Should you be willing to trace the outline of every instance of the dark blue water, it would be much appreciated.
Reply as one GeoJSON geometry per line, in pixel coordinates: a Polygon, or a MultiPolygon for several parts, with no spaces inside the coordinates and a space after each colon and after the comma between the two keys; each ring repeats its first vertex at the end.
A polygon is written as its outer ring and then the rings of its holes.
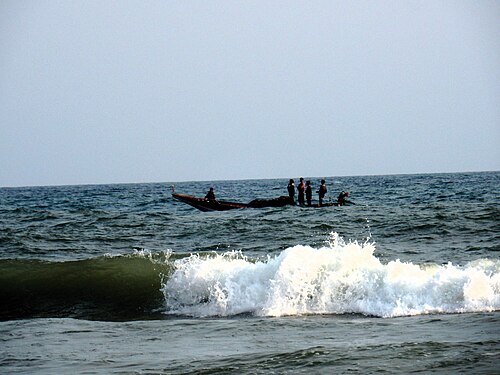
{"type": "MultiPolygon", "coordinates": [[[[0,359],[1,373],[99,372],[135,373],[275,373],[374,372],[406,373],[413,371],[474,372],[493,373],[499,361],[500,260],[500,172],[482,173],[344,177],[327,178],[328,199],[334,200],[341,190],[349,191],[353,206],[313,208],[292,207],[252,209],[204,213],[171,198],[169,183],[10,188],[0,188],[0,298],[3,302],[0,329],[4,349],[0,359]]],[[[174,183],[177,192],[203,197],[212,185],[219,199],[243,202],[286,195],[287,179],[265,180],[174,183]]],[[[308,178],[317,189],[320,178],[308,178]]]]}

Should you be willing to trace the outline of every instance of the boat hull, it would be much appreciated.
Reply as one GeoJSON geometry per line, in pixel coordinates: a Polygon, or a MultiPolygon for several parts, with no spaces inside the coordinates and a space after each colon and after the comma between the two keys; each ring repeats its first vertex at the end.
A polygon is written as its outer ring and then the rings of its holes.
{"type": "Polygon", "coordinates": [[[249,206],[242,203],[222,201],[215,200],[211,200],[204,198],[200,198],[182,194],[173,193],[172,197],[177,200],[192,206],[193,207],[205,212],[210,211],[224,211],[228,210],[237,209],[247,208],[249,206]]]}
{"type": "MultiPolygon", "coordinates": [[[[250,208],[282,207],[290,205],[294,205],[288,196],[282,196],[277,198],[267,199],[255,199],[247,204],[243,203],[226,201],[213,200],[191,196],[189,195],[173,193],[172,197],[179,201],[187,204],[201,211],[207,212],[208,211],[224,211],[237,209],[250,208]]],[[[340,204],[336,202],[328,202],[321,205],[299,206],[302,207],[313,208],[335,206],[339,206],[340,204]]]]}

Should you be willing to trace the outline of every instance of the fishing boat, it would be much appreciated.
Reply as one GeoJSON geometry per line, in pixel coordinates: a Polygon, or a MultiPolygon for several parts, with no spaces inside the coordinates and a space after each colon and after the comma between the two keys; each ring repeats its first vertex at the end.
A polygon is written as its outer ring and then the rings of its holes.
{"type": "MultiPolygon", "coordinates": [[[[255,199],[247,203],[224,201],[213,199],[201,198],[183,194],[175,193],[172,187],[172,197],[176,200],[187,204],[197,209],[205,212],[210,211],[224,211],[236,209],[253,208],[282,207],[294,204],[288,196],[281,196],[276,198],[266,199],[255,199]]],[[[299,206],[306,208],[312,208],[334,206],[339,206],[339,202],[327,202],[320,205],[299,206]]],[[[355,203],[347,201],[350,205],[355,203]]]]}
{"type": "Polygon", "coordinates": [[[247,204],[234,202],[223,201],[206,199],[207,198],[202,198],[181,194],[176,193],[172,193],[172,197],[177,200],[205,212],[210,211],[224,211],[228,210],[237,209],[247,208],[249,206],[247,204]]]}

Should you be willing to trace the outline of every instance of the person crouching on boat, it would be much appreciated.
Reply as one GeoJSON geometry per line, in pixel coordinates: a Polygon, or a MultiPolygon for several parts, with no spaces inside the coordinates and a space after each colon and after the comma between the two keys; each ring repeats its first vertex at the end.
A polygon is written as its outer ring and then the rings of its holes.
{"type": "Polygon", "coordinates": [[[212,200],[216,200],[215,194],[214,192],[214,188],[212,187],[210,187],[209,192],[206,194],[205,199],[212,200]]]}
{"type": "Polygon", "coordinates": [[[349,195],[349,193],[344,191],[342,191],[339,195],[337,200],[337,204],[340,206],[345,205],[347,203],[346,199],[349,195]]]}
{"type": "Polygon", "coordinates": [[[355,203],[349,200],[347,200],[347,197],[349,197],[349,193],[344,191],[343,191],[339,194],[338,198],[337,203],[340,207],[341,206],[348,204],[355,204],[355,203]]]}

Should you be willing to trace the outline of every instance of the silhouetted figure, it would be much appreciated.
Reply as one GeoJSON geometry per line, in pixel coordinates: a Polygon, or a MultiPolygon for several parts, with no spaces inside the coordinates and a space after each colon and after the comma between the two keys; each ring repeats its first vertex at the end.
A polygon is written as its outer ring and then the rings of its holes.
{"type": "Polygon", "coordinates": [[[349,193],[344,191],[342,191],[339,195],[337,201],[338,205],[341,206],[347,204],[346,199],[349,195],[349,193]]]}
{"type": "Polygon", "coordinates": [[[301,176],[300,179],[300,181],[297,187],[298,195],[298,204],[300,205],[304,205],[304,199],[305,187],[304,180],[301,176]]]}
{"type": "Polygon", "coordinates": [[[205,199],[212,200],[216,200],[215,193],[214,194],[214,189],[212,186],[207,194],[206,193],[205,199]]]}
{"type": "Polygon", "coordinates": [[[305,193],[307,204],[309,206],[311,206],[312,196],[312,189],[310,185],[310,181],[309,180],[305,182],[307,183],[306,184],[305,193]]]}
{"type": "Polygon", "coordinates": [[[355,204],[355,203],[349,200],[347,200],[347,198],[349,195],[349,193],[344,191],[342,191],[339,195],[337,200],[337,204],[340,206],[342,206],[348,204],[355,204]]]}
{"type": "Polygon", "coordinates": [[[290,204],[295,204],[294,198],[295,194],[295,187],[294,180],[292,179],[290,179],[287,188],[290,200],[290,204]]]}
{"type": "Polygon", "coordinates": [[[322,206],[324,197],[327,192],[326,182],[323,178],[321,181],[321,184],[319,190],[317,191],[319,196],[319,206],[322,206]]]}

